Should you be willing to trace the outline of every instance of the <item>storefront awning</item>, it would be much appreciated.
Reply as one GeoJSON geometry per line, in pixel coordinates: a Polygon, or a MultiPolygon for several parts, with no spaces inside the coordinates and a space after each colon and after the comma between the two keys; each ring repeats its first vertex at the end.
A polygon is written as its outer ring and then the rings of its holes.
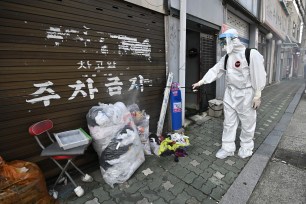
{"type": "Polygon", "coordinates": [[[298,44],[297,40],[292,37],[291,37],[288,35],[286,35],[286,37],[285,42],[288,43],[293,43],[298,44]]]}

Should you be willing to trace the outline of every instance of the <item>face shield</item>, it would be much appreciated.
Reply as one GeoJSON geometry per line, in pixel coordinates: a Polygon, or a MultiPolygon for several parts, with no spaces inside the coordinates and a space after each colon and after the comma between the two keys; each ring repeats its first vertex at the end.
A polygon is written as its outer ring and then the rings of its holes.
{"type": "Polygon", "coordinates": [[[231,33],[225,33],[227,32],[224,33],[220,35],[219,34],[220,45],[223,49],[223,50],[227,52],[227,54],[231,53],[233,49],[233,39],[237,38],[238,36],[238,35],[231,33]]]}

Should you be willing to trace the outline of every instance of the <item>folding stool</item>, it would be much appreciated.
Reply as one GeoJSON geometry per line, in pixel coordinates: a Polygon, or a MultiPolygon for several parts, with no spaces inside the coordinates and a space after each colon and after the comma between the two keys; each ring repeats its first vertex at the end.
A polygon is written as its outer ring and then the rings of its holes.
{"type": "Polygon", "coordinates": [[[77,185],[67,171],[70,164],[79,172],[83,175],[81,179],[83,182],[92,182],[93,180],[91,176],[82,172],[71,160],[77,156],[83,155],[88,146],[89,145],[84,145],[77,147],[71,149],[63,150],[55,140],[50,136],[49,130],[53,128],[53,121],[49,120],[44,120],[36,123],[29,127],[29,131],[30,135],[34,136],[37,142],[42,149],[41,156],[47,156],[54,161],[57,166],[61,169],[61,172],[53,186],[51,190],[50,189],[50,194],[52,194],[54,198],[57,198],[58,193],[55,189],[55,187],[63,177],[65,174],[74,186],[74,191],[78,197],[84,196],[84,191],[82,187],[77,185]],[[44,146],[38,136],[41,136],[44,132],[48,136],[52,143],[52,144],[48,146],[44,146]],[[57,160],[67,160],[66,165],[65,163],[64,168],[57,160]]]}

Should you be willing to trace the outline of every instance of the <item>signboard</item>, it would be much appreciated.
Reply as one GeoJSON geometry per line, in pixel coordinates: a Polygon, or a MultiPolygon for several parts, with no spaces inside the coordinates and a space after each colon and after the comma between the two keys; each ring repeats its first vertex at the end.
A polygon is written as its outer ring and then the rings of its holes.
{"type": "Polygon", "coordinates": [[[279,35],[280,38],[282,38],[282,40],[285,40],[286,34],[287,24],[287,17],[285,12],[281,6],[279,1],[277,0],[264,0],[262,1],[263,15],[263,23],[269,26],[275,33],[279,35]]]}

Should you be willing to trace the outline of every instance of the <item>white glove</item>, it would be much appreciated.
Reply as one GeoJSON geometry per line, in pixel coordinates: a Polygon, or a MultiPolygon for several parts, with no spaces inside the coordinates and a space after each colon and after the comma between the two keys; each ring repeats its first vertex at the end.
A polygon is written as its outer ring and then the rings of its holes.
{"type": "Polygon", "coordinates": [[[192,88],[193,90],[200,86],[199,83],[199,82],[192,84],[192,88]]]}
{"type": "Polygon", "coordinates": [[[261,91],[256,91],[255,95],[253,99],[252,104],[253,109],[256,109],[254,110],[258,109],[261,103],[261,91]]]}

